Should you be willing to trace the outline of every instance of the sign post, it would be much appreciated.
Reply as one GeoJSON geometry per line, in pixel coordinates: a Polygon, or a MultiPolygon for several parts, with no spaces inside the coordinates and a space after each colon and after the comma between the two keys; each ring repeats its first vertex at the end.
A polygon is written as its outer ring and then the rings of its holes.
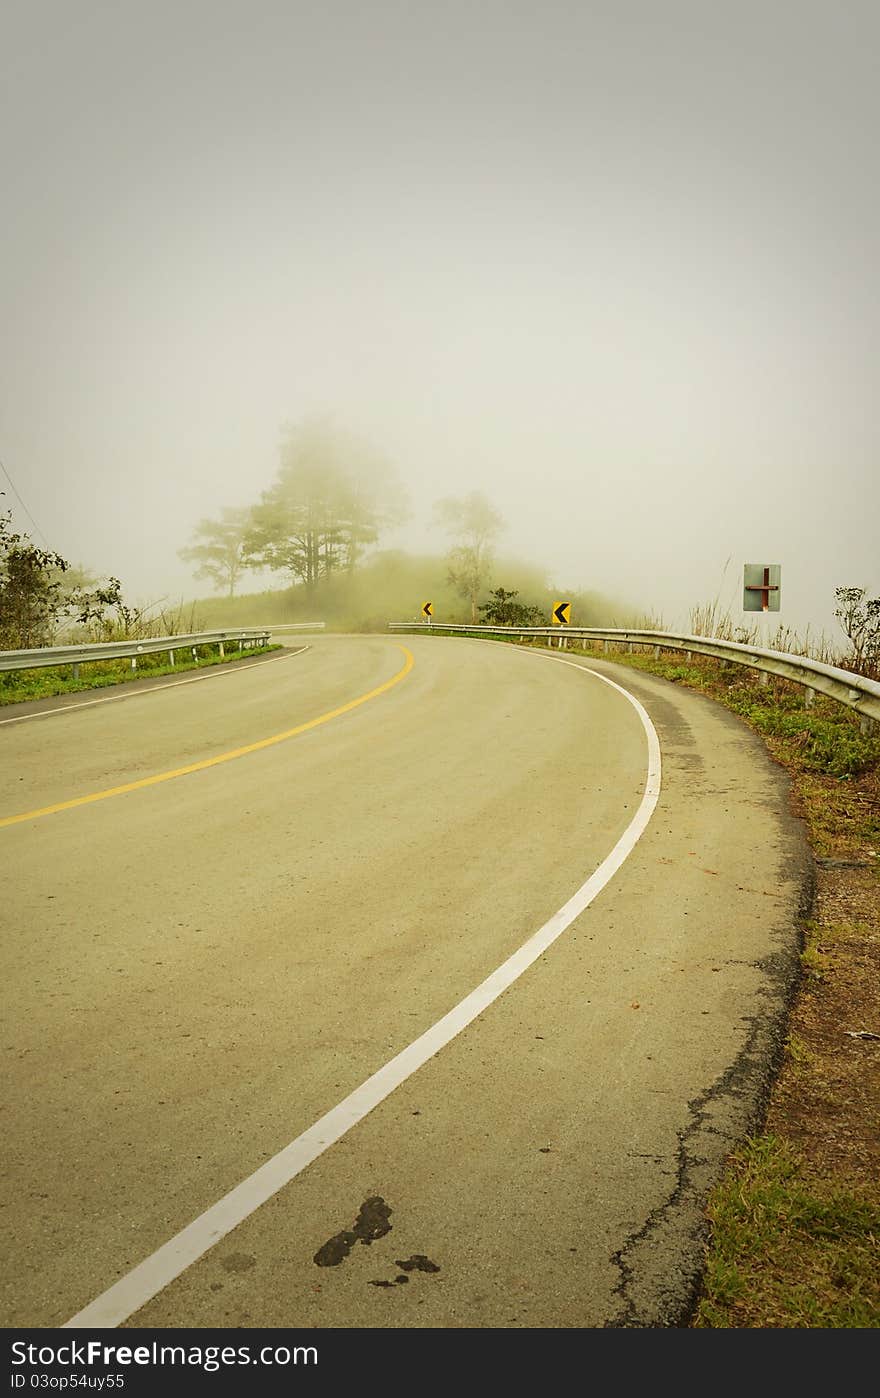
{"type": "MultiPolygon", "coordinates": [[[[779,612],[781,604],[781,565],[744,564],[743,611],[747,613],[760,613],[779,612]]],[[[758,623],[757,628],[761,645],[766,647],[770,642],[763,623],[758,623]]],[[[761,684],[767,684],[769,680],[767,672],[761,671],[761,684]]]]}

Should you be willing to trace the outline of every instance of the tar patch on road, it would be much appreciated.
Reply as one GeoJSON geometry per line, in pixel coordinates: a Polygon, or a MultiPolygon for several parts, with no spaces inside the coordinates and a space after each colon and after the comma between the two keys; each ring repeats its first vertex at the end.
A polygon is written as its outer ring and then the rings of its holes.
{"type": "Polygon", "coordinates": [[[405,1260],[397,1259],[394,1264],[401,1269],[401,1273],[394,1278],[393,1282],[388,1280],[374,1280],[369,1283],[375,1287],[388,1288],[396,1284],[406,1284],[410,1279],[406,1273],[417,1271],[427,1273],[439,1273],[440,1267],[423,1254],[415,1254],[405,1260]]]}
{"type": "Polygon", "coordinates": [[[352,1229],[343,1231],[330,1238],[316,1253],[313,1259],[317,1266],[327,1267],[341,1264],[358,1241],[367,1246],[390,1231],[392,1226],[389,1221],[392,1210],[381,1196],[372,1196],[364,1201],[352,1229]]]}
{"type": "MultiPolygon", "coordinates": [[[[392,1226],[389,1221],[392,1209],[381,1196],[372,1196],[364,1201],[353,1227],[334,1235],[315,1253],[313,1260],[320,1267],[338,1266],[347,1258],[357,1242],[368,1246],[391,1231],[392,1226]]],[[[401,1271],[393,1280],[371,1280],[370,1285],[382,1288],[408,1284],[410,1272],[439,1273],[440,1267],[423,1254],[413,1254],[405,1259],[396,1259],[395,1264],[401,1271]]]]}
{"type": "Polygon", "coordinates": [[[430,1273],[434,1273],[439,1272],[440,1268],[423,1254],[416,1254],[405,1260],[396,1260],[396,1264],[402,1271],[407,1272],[415,1270],[430,1273]]]}

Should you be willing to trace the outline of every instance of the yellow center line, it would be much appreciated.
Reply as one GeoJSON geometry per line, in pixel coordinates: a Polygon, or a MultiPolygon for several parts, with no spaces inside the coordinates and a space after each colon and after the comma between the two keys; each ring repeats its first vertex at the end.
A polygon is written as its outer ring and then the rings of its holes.
{"type": "Polygon", "coordinates": [[[216,756],[131,782],[17,815],[0,818],[0,827],[10,826],[152,786],[225,763],[278,744],[326,723],[385,693],[405,678],[414,666],[414,657],[406,647],[398,645],[406,658],[402,668],[390,679],[372,690],[334,709],[293,728],[216,756]]]}

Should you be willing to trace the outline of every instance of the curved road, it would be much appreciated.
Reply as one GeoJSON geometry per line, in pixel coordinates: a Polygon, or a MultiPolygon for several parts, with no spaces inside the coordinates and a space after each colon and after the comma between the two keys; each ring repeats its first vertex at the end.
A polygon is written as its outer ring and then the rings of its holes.
{"type": "Polygon", "coordinates": [[[6,1022],[3,1320],[8,1327],[100,1324],[159,1327],[612,1327],[677,1325],[685,1315],[700,1268],[705,1195],[730,1148],[756,1123],[784,1030],[810,862],[782,775],[740,722],[701,697],[615,667],[457,638],[319,637],[305,649],[180,683],[145,684],[106,704],[81,696],[2,712],[0,789],[6,1022]],[[352,1094],[452,1011],[554,916],[627,837],[634,847],[612,879],[509,988],[375,1106],[349,1107],[352,1094]],[[353,1123],[304,1165],[281,1153],[342,1104],[353,1123]],[[635,706],[603,674],[639,698],[661,739],[663,786],[648,825],[649,735],[635,706]],[[233,1193],[241,1222],[218,1234],[216,1206],[233,1193]],[[286,1167],[290,1181],[262,1193],[257,1181],[286,1167]],[[185,1229],[197,1255],[187,1264],[179,1239],[185,1229]]]}

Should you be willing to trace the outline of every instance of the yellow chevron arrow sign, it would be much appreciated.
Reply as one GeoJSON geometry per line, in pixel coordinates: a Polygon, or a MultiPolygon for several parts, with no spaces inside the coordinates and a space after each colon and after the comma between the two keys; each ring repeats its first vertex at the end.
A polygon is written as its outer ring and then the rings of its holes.
{"type": "Polygon", "coordinates": [[[570,617],[571,601],[559,601],[554,604],[551,619],[553,624],[560,625],[568,625],[570,621],[570,617]]]}

